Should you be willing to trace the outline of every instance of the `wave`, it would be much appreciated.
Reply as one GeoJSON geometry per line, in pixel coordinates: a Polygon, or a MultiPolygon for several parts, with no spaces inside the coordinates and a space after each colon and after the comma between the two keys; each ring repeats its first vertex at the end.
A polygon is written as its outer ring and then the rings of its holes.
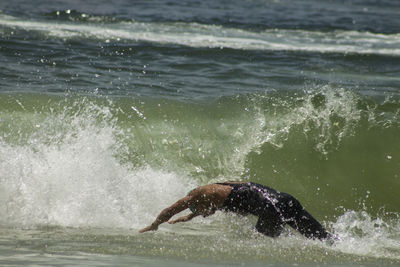
{"type": "Polygon", "coordinates": [[[51,184],[54,177],[60,176],[60,183],[86,183],[85,178],[105,189],[115,179],[122,183],[142,177],[142,173],[148,173],[148,184],[157,183],[158,179],[176,179],[170,184],[187,183],[200,184],[223,180],[248,179],[263,183],[298,196],[322,215],[330,217],[336,214],[335,208],[341,205],[357,210],[359,206],[359,199],[370,193],[374,200],[370,204],[374,213],[384,205],[390,210],[394,210],[398,202],[397,189],[398,165],[396,160],[400,157],[398,146],[400,123],[400,104],[398,100],[389,98],[380,103],[340,88],[333,88],[328,86],[299,94],[287,93],[252,94],[221,98],[211,103],[188,103],[163,99],[136,99],[126,98],[110,100],[99,98],[62,98],[43,96],[2,96],[0,129],[2,182],[15,181],[16,185],[3,186],[3,196],[16,196],[16,192],[7,193],[8,188],[22,190],[21,186],[29,181],[35,187],[43,177],[51,184]],[[326,203],[314,201],[316,196],[330,200],[326,203]]]}
{"type": "Polygon", "coordinates": [[[38,110],[36,104],[41,103],[40,98],[32,102],[29,97],[25,99],[6,98],[13,104],[3,106],[0,128],[11,127],[0,136],[0,226],[34,227],[44,225],[52,225],[68,227],[109,227],[138,228],[150,220],[168,202],[172,202],[183,195],[194,185],[182,176],[145,166],[136,168],[128,163],[122,164],[116,153],[122,149],[117,138],[121,129],[115,125],[115,119],[111,114],[108,106],[103,106],[86,101],[58,102],[49,105],[50,101],[38,110]],[[3,112],[11,107],[12,112],[3,112]]]}
{"type": "MultiPolygon", "coordinates": [[[[340,88],[322,87],[300,93],[277,93],[242,95],[221,98],[211,103],[188,103],[163,99],[149,99],[86,97],[77,96],[63,97],[37,95],[0,95],[0,226],[32,228],[50,225],[66,227],[139,229],[153,220],[160,210],[184,195],[196,185],[231,179],[252,179],[295,195],[307,209],[341,239],[328,249],[329,253],[385,259],[399,260],[398,232],[399,228],[398,197],[398,140],[400,125],[400,104],[398,100],[389,98],[381,102],[366,98],[340,88]]],[[[267,242],[253,231],[253,221],[219,213],[213,219],[192,221],[190,232],[205,228],[210,231],[206,234],[200,231],[189,235],[199,242],[184,243],[194,250],[172,250],[171,255],[200,250],[213,255],[223,255],[227,243],[231,244],[230,249],[263,259],[266,250],[273,251],[272,256],[279,259],[288,246],[294,248],[299,257],[307,251],[307,259],[316,260],[315,253],[325,254],[328,248],[321,244],[307,243],[295,233],[287,231],[281,239],[267,242]],[[205,244],[211,239],[220,245],[209,249],[205,244]]],[[[158,240],[169,242],[171,237],[164,232],[175,230],[161,228],[158,240]]],[[[187,233],[178,226],[179,236],[187,233]]]]}
{"type": "Polygon", "coordinates": [[[400,34],[381,34],[366,32],[336,30],[329,32],[300,30],[272,29],[257,32],[220,26],[194,23],[172,22],[147,22],[125,21],[114,22],[100,17],[69,11],[65,11],[54,16],[66,15],[71,22],[24,20],[5,15],[0,15],[0,26],[11,31],[19,30],[33,32],[48,38],[74,39],[93,39],[105,42],[147,42],[164,45],[178,45],[196,48],[216,48],[221,49],[225,48],[243,50],[287,51],[304,52],[356,54],[369,54],[393,56],[400,56],[400,34]]]}

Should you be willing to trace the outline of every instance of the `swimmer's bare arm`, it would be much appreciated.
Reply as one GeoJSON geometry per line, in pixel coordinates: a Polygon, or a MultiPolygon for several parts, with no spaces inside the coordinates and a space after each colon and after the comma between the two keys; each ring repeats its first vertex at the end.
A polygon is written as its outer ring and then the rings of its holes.
{"type": "Polygon", "coordinates": [[[192,201],[192,196],[187,196],[179,200],[175,203],[161,212],[152,224],[144,228],[139,231],[140,233],[157,230],[159,225],[167,221],[176,214],[188,208],[192,201]]]}
{"type": "Polygon", "coordinates": [[[180,222],[186,222],[190,220],[199,215],[201,214],[189,213],[191,214],[189,214],[185,216],[183,216],[175,220],[170,221],[167,223],[171,224],[174,224],[180,222]]]}

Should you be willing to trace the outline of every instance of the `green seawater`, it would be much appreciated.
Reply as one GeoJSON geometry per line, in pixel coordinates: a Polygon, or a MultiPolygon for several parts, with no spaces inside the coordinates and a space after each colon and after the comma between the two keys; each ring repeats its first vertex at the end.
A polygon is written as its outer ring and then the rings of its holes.
{"type": "Polygon", "coordinates": [[[259,266],[267,264],[280,266],[301,265],[357,266],[396,265],[400,264],[400,221],[398,208],[400,183],[400,101],[394,97],[378,98],[364,96],[335,86],[325,86],[303,91],[245,94],[208,100],[186,101],[151,97],[107,97],[99,95],[0,94],[0,247],[2,265],[143,265],[196,266],[205,264],[259,266]],[[255,218],[222,213],[208,218],[197,218],[191,222],[178,225],[162,225],[156,233],[138,234],[138,230],[152,221],[159,212],[196,186],[226,180],[252,180],[295,195],[308,211],[341,239],[332,245],[305,239],[289,227],[280,238],[274,239],[260,235],[254,231],[255,218]]]}

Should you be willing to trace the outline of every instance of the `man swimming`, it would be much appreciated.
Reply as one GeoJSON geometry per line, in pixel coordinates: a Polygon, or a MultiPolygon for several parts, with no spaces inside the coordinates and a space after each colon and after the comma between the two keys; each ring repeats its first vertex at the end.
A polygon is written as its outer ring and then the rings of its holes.
{"type": "Polygon", "coordinates": [[[141,233],[148,231],[157,230],[159,225],[167,221],[171,224],[188,221],[199,215],[206,217],[212,215],[218,210],[234,212],[241,214],[252,214],[258,216],[258,220],[255,227],[257,231],[271,237],[278,237],[286,224],[297,230],[302,234],[308,238],[323,240],[332,237],[315,218],[313,218],[301,205],[297,199],[287,193],[279,192],[269,187],[260,184],[249,182],[225,182],[201,186],[192,190],[189,194],[161,212],[152,224],[138,231],[141,233]],[[169,221],[174,215],[189,208],[191,213],[178,219],[169,221]]]}

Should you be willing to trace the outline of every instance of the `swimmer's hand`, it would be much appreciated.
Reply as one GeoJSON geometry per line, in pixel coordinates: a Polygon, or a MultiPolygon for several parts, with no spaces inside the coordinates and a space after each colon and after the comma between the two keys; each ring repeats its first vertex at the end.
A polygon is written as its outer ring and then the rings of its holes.
{"type": "Polygon", "coordinates": [[[156,231],[158,229],[158,225],[153,223],[153,224],[150,225],[140,230],[139,229],[139,233],[143,233],[149,231],[156,231]]]}

